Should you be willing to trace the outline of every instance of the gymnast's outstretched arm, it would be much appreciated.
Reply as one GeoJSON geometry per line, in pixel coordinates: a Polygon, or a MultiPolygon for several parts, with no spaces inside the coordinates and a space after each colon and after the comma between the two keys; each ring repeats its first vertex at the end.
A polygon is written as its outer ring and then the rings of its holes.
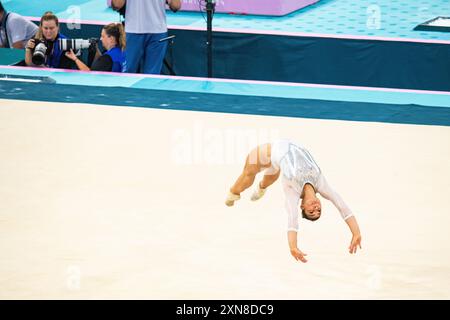
{"type": "Polygon", "coordinates": [[[358,246],[361,250],[362,249],[361,244],[361,235],[359,227],[356,219],[355,216],[352,216],[345,220],[350,229],[352,233],[352,238],[349,247],[349,253],[354,254],[352,253],[356,253],[358,246]]]}
{"type": "Polygon", "coordinates": [[[339,195],[330,186],[322,174],[319,180],[318,187],[318,191],[321,196],[330,201],[334,204],[347,224],[352,234],[352,239],[349,246],[349,251],[351,254],[356,253],[358,246],[361,250],[361,235],[359,227],[356,218],[353,214],[350,209],[339,195]]]}
{"type": "Polygon", "coordinates": [[[286,209],[288,216],[288,242],[291,255],[298,261],[306,263],[307,261],[305,257],[307,254],[301,251],[298,247],[297,241],[298,233],[298,225],[299,227],[298,218],[298,207],[300,199],[300,195],[293,189],[287,185],[283,182],[283,188],[285,195],[285,203],[286,209]]]}

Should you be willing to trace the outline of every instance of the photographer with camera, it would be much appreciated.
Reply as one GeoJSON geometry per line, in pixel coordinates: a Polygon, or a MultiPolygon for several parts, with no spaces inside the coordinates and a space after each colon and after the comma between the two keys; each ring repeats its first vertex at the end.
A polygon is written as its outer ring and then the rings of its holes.
{"type": "Polygon", "coordinates": [[[125,61],[126,38],[123,26],[121,23],[112,23],[103,27],[100,40],[101,40],[103,48],[106,50],[102,55],[97,46],[97,55],[90,69],[83,61],[81,61],[77,56],[72,49],[65,54],[67,57],[75,62],[79,70],[86,71],[122,72],[125,61]]]}
{"type": "Polygon", "coordinates": [[[178,11],[181,7],[181,0],[154,0],[150,1],[134,0],[112,0],[111,5],[115,11],[120,11],[126,4],[125,17],[125,26],[127,46],[126,61],[126,68],[125,72],[133,73],[137,73],[141,67],[143,73],[150,74],[160,74],[162,69],[163,61],[166,53],[167,45],[167,41],[159,41],[168,37],[166,17],[166,3],[173,12],[178,11]]]}
{"type": "Polygon", "coordinates": [[[0,0],[0,48],[5,48],[24,49],[27,42],[36,34],[38,27],[34,23],[15,13],[11,12],[7,12],[4,8],[0,0]]]}
{"type": "Polygon", "coordinates": [[[46,12],[41,18],[39,28],[35,38],[29,40],[26,47],[25,62],[27,66],[41,66],[50,68],[73,69],[75,66],[72,60],[71,60],[64,55],[59,43],[58,39],[67,39],[63,34],[59,33],[59,22],[57,17],[51,12],[46,12]]]}

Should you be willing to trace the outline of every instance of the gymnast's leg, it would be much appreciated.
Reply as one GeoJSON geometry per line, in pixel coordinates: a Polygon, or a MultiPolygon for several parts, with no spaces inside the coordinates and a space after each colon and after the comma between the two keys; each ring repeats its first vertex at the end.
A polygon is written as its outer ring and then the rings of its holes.
{"type": "Polygon", "coordinates": [[[270,161],[270,144],[266,144],[257,147],[250,152],[246,159],[245,165],[243,171],[234,184],[230,189],[230,191],[225,202],[226,206],[233,206],[235,201],[240,200],[240,193],[250,187],[253,183],[257,174],[263,170],[271,166],[270,161]]]}
{"type": "Polygon", "coordinates": [[[251,200],[254,201],[259,200],[265,193],[267,188],[271,185],[279,178],[280,174],[280,170],[275,168],[276,167],[271,166],[265,171],[264,176],[260,183],[259,182],[251,197],[251,200]]]}

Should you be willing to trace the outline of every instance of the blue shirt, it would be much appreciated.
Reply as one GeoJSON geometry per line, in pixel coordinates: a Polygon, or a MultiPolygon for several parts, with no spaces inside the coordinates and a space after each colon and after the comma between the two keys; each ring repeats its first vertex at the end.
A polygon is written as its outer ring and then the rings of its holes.
{"type": "Polygon", "coordinates": [[[121,49],[120,47],[115,47],[105,52],[105,55],[109,55],[111,58],[113,63],[111,72],[123,72],[123,70],[125,62],[125,54],[121,49]]]}

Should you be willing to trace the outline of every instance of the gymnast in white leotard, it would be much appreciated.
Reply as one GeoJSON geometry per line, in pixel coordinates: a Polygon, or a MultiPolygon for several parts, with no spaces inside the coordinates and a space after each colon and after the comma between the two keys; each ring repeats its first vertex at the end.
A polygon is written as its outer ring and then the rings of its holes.
{"type": "Polygon", "coordinates": [[[359,227],[355,217],[343,200],[328,184],[319,167],[307,149],[288,140],[277,140],[272,143],[258,146],[248,154],[243,172],[231,188],[226,201],[227,206],[232,206],[234,202],[240,199],[240,193],[251,186],[255,179],[256,174],[265,170],[264,178],[257,186],[251,198],[254,201],[259,199],[265,194],[267,187],[274,183],[280,175],[285,195],[285,204],[288,216],[288,240],[291,253],[296,259],[306,263],[305,254],[297,248],[297,236],[299,221],[299,207],[303,218],[314,221],[321,217],[321,203],[315,193],[319,193],[324,199],[331,201],[338,210],[352,233],[352,238],[349,248],[349,253],[355,253],[359,245],[360,249],[361,237],[359,227]]]}

